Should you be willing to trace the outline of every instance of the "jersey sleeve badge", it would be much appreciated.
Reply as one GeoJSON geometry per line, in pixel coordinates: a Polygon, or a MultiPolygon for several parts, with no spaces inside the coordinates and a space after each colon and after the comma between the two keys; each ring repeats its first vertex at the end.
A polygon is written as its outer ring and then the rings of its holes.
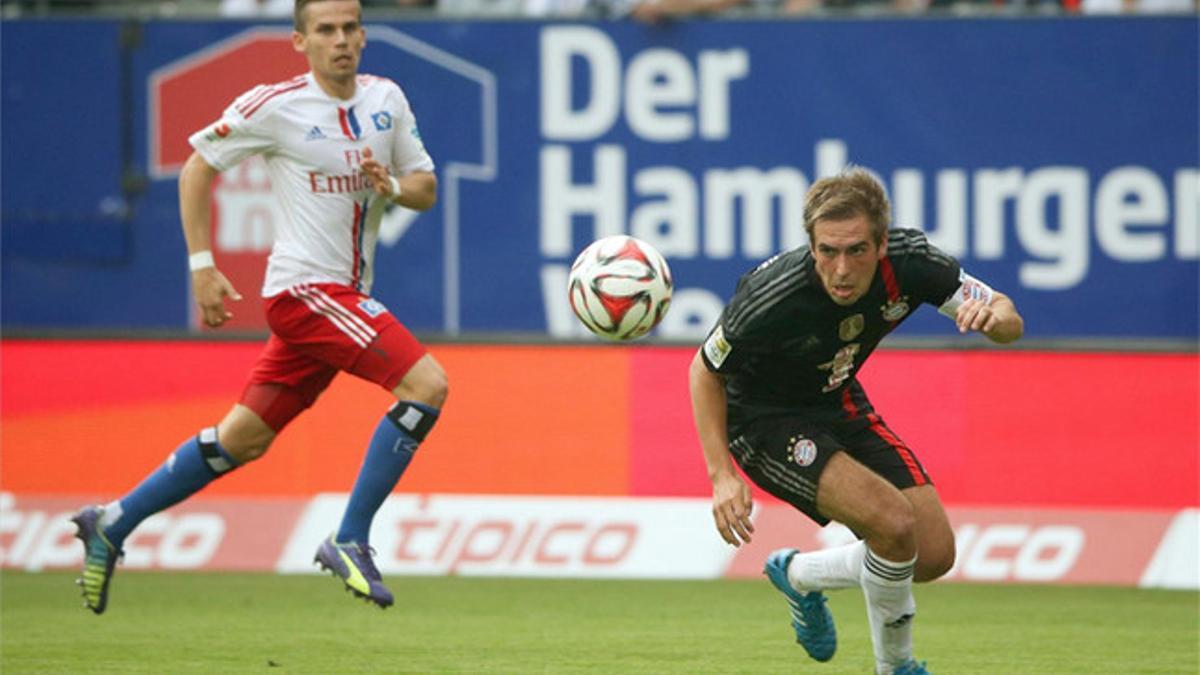
{"type": "Polygon", "coordinates": [[[703,346],[704,354],[708,361],[714,368],[719,369],[732,351],[732,347],[724,336],[723,327],[718,326],[712,333],[705,342],[703,346]]]}
{"type": "Polygon", "coordinates": [[[958,288],[938,309],[940,313],[952,319],[956,317],[958,307],[970,299],[978,300],[985,305],[989,305],[993,299],[995,291],[985,283],[968,274],[964,270],[960,270],[959,278],[960,284],[958,288]]]}
{"type": "Polygon", "coordinates": [[[228,137],[232,131],[230,124],[223,119],[211,124],[203,130],[203,137],[206,142],[213,143],[219,141],[228,137]]]}

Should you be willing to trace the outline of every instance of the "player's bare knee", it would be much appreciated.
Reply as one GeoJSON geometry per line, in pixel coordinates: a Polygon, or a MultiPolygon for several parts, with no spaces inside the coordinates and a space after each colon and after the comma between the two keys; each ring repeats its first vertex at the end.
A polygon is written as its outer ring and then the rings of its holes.
{"type": "Polygon", "coordinates": [[[235,411],[217,426],[217,441],[224,450],[240,464],[256,460],[266,453],[274,439],[276,433],[256,418],[252,420],[235,411]]]}
{"type": "Polygon", "coordinates": [[[885,502],[883,502],[886,526],[890,534],[897,538],[909,538],[914,537],[917,529],[917,513],[912,503],[896,492],[895,498],[890,498],[885,502]]]}
{"type": "Polygon", "coordinates": [[[445,402],[448,397],[448,379],[444,370],[438,367],[435,372],[427,381],[425,394],[427,403],[439,409],[443,407],[445,402]]]}
{"type": "Polygon", "coordinates": [[[247,442],[236,439],[231,442],[222,439],[221,442],[223,448],[240,464],[256,460],[264,455],[270,447],[270,442],[254,441],[247,442]]]}
{"type": "Polygon", "coordinates": [[[947,547],[940,547],[928,553],[923,550],[918,552],[918,558],[914,573],[914,582],[926,582],[935,580],[947,574],[954,566],[956,555],[953,542],[947,547]]]}
{"type": "Polygon", "coordinates": [[[442,408],[448,395],[448,382],[444,373],[436,373],[415,379],[406,386],[403,392],[397,392],[397,397],[402,400],[411,400],[428,405],[435,408],[442,408]]]}
{"type": "Polygon", "coordinates": [[[871,528],[875,541],[882,550],[876,551],[881,553],[890,552],[896,556],[910,557],[916,548],[916,517],[913,507],[905,500],[890,500],[883,506],[872,520],[871,528]]]}
{"type": "Polygon", "coordinates": [[[917,567],[913,574],[913,581],[930,581],[944,577],[954,566],[954,551],[953,547],[948,551],[937,551],[934,555],[926,556],[924,551],[919,551],[917,557],[917,567]]]}
{"type": "Polygon", "coordinates": [[[443,368],[432,358],[424,359],[408,373],[397,387],[392,391],[398,400],[410,400],[425,404],[435,408],[442,408],[448,396],[448,378],[443,368]]]}

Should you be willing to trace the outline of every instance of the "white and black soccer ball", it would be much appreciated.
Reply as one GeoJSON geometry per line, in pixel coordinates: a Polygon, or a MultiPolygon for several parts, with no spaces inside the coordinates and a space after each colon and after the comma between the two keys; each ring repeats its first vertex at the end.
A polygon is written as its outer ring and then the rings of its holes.
{"type": "Polygon", "coordinates": [[[644,241],[625,235],[615,235],[596,240],[581,252],[573,263],[568,278],[569,301],[574,313],[589,330],[597,335],[614,340],[632,340],[645,335],[659,323],[668,311],[672,295],[673,283],[669,267],[660,253],[644,241]]]}

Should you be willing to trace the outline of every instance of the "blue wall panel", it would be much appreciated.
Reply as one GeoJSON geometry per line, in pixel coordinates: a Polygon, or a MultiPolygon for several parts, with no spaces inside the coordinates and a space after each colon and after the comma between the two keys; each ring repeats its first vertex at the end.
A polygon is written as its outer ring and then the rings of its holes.
{"type": "MultiPolygon", "coordinates": [[[[1030,337],[1196,337],[1197,331],[1200,183],[1197,104],[1197,20],[1177,18],[702,22],[650,27],[630,23],[430,22],[369,26],[363,69],[400,81],[418,112],[423,137],[438,163],[442,192],[438,207],[417,217],[396,244],[380,246],[375,293],[416,331],[522,331],[566,337],[578,334],[559,285],[574,254],[598,235],[622,230],[650,240],[668,254],[679,292],[662,334],[687,338],[704,332],[741,273],[796,238],[795,205],[809,183],[851,161],[872,169],[890,186],[898,224],[923,227],[971,272],[1014,297],[1026,317],[1030,337]]],[[[127,222],[108,214],[119,192],[116,24],[102,22],[9,22],[4,23],[3,319],[5,327],[185,327],[188,299],[173,177],[158,176],[127,222]],[[31,225],[31,212],[60,218],[61,236],[31,225]],[[50,38],[72,47],[48,59],[30,47],[50,38]],[[120,299],[115,305],[96,305],[92,292],[120,299]]],[[[148,94],[151,73],[252,28],[240,22],[151,22],[134,54],[134,162],[150,169],[148,94]]],[[[952,324],[926,311],[901,329],[910,336],[950,334],[952,324]]]]}

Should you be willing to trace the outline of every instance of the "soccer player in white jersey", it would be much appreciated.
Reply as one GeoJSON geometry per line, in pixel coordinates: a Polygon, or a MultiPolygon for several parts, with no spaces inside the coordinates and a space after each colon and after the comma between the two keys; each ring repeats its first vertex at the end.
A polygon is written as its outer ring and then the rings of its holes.
{"type": "Polygon", "coordinates": [[[256,153],[265,157],[274,193],[284,214],[269,261],[263,291],[271,334],[237,403],[216,426],[203,429],[185,442],[131,492],[108,505],[84,507],[74,518],[85,547],[85,567],[81,581],[86,606],[98,614],[106,609],[109,585],[125,539],[143,519],[191,496],[213,480],[264,454],[277,434],[316,399],[340,369],[381,385],[398,399],[375,429],[341,524],[319,547],[314,561],[336,574],[353,593],[384,608],[394,602],[372,560],[369,537],[370,522],[436,421],[447,395],[447,378],[441,366],[384,306],[368,295],[373,275],[373,252],[381,216],[388,202],[421,211],[433,207],[438,185],[406,97],[395,82],[357,73],[365,37],[359,0],[295,0],[293,46],[307,57],[311,71],[292,80],[254,88],[234,101],[221,118],[189,139],[195,150],[181,172],[179,184],[182,223],[188,248],[193,292],[206,326],[219,327],[232,316],[224,302],[241,296],[215,266],[210,250],[210,189],[217,174],[256,153]]]}

